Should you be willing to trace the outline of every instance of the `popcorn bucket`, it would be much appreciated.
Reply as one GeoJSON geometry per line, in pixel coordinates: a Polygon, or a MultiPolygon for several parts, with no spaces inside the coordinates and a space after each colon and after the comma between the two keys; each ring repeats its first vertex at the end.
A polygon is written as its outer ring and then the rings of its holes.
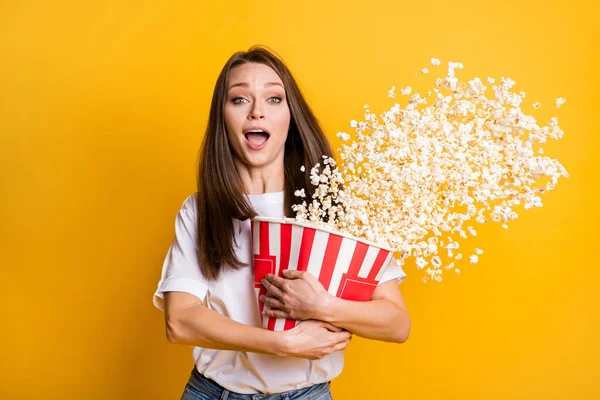
{"type": "Polygon", "coordinates": [[[252,247],[256,294],[263,328],[276,331],[282,331],[294,328],[299,321],[289,319],[268,317],[261,312],[270,307],[258,299],[262,295],[266,295],[267,289],[260,283],[266,274],[271,274],[282,277],[285,269],[311,272],[315,276],[329,293],[344,300],[366,301],[370,299],[393,255],[393,250],[379,246],[373,243],[323,227],[319,227],[290,218],[254,217],[251,222],[252,247]]]}

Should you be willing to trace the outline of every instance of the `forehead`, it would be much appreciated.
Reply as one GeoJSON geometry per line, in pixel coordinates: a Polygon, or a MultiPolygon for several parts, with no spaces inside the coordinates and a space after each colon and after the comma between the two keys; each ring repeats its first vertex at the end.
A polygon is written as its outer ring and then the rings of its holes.
{"type": "Polygon", "coordinates": [[[278,83],[279,85],[283,86],[283,82],[275,71],[270,67],[266,65],[258,63],[246,63],[232,68],[229,72],[228,81],[228,88],[235,86],[242,86],[241,84],[245,84],[244,86],[253,86],[259,89],[265,87],[273,86],[278,83]]]}

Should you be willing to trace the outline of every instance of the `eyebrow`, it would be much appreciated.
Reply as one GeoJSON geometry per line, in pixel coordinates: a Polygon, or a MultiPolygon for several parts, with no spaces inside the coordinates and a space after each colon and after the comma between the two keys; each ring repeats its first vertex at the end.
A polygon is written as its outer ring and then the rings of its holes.
{"type": "MultiPolygon", "coordinates": [[[[249,84],[245,82],[242,82],[231,85],[228,89],[229,90],[230,90],[234,87],[240,86],[243,87],[249,87],[249,84]]],[[[283,89],[283,85],[281,83],[277,82],[269,82],[265,83],[264,87],[268,87],[276,85],[281,86],[283,89]]]]}

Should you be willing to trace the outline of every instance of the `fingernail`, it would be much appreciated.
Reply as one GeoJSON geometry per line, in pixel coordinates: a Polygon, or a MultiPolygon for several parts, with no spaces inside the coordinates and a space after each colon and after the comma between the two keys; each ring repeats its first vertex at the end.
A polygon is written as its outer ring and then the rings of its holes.
{"type": "Polygon", "coordinates": [[[264,301],[264,297],[262,294],[259,298],[259,300],[264,301]]]}

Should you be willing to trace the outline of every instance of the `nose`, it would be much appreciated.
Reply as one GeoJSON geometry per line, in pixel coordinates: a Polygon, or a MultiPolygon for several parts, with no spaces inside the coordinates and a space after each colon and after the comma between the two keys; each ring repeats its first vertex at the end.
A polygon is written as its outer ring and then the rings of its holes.
{"type": "Polygon", "coordinates": [[[261,108],[258,104],[258,102],[255,102],[249,113],[249,118],[253,120],[256,119],[261,119],[265,118],[264,114],[261,108]]]}

